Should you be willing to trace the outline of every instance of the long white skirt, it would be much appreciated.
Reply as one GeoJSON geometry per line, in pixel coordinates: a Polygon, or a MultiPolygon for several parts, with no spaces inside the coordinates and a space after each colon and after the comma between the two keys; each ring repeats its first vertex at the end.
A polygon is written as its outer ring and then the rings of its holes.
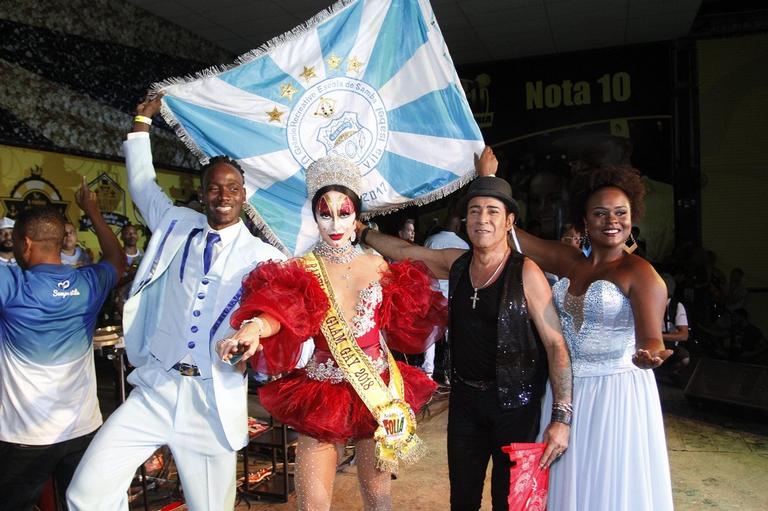
{"type": "MultiPolygon", "coordinates": [[[[574,378],[573,398],[574,414],[568,450],[550,468],[548,511],[664,511],[673,509],[672,493],[666,442],[658,392],[652,370],[634,369],[616,374],[574,378]]],[[[550,422],[552,400],[551,390],[548,386],[542,409],[541,432],[550,422]]]]}

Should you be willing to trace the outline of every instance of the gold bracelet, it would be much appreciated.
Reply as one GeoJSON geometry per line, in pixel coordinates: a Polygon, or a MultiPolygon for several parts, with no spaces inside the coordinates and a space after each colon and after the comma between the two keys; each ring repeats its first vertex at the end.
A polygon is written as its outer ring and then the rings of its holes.
{"type": "Polygon", "coordinates": [[[141,115],[136,115],[134,118],[134,122],[137,122],[149,125],[150,127],[152,124],[152,119],[149,117],[141,115]]]}

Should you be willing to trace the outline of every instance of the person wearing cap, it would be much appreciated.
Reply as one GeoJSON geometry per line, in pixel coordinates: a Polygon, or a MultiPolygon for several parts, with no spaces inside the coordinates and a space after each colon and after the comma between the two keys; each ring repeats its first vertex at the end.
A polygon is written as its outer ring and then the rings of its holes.
{"type": "Polygon", "coordinates": [[[135,276],[130,295],[123,308],[124,340],[129,361],[135,368],[127,379],[135,387],[128,398],[107,420],[82,459],[67,494],[70,511],[128,509],[127,491],[137,467],[162,445],[170,446],[183,488],[185,500],[189,509],[233,509],[235,496],[236,452],[247,444],[247,391],[243,368],[223,362],[215,356],[214,343],[231,332],[228,320],[240,297],[242,280],[260,261],[285,259],[281,252],[251,235],[239,217],[245,196],[243,171],[237,162],[226,157],[214,157],[203,167],[201,175],[205,214],[174,204],[156,183],[149,136],[151,118],[160,111],[160,97],[139,104],[132,131],[123,144],[131,196],[153,234],[135,276]],[[105,474],[109,474],[109,484],[104,483],[105,474]]]}
{"type": "MultiPolygon", "coordinates": [[[[533,442],[538,434],[541,402],[548,376],[554,400],[550,422],[545,428],[543,439],[547,446],[540,460],[540,466],[548,466],[567,449],[570,430],[572,373],[569,356],[546,278],[537,265],[513,249],[508,235],[519,212],[508,182],[493,175],[475,179],[458,205],[457,212],[466,213],[467,232],[471,245],[470,250],[425,248],[358,226],[361,240],[386,256],[398,260],[406,258],[423,261],[437,278],[449,278],[449,328],[451,332],[451,355],[452,389],[449,402],[448,451],[451,509],[464,511],[479,509],[488,460],[492,459],[491,493],[493,510],[507,509],[511,462],[500,448],[514,442],[533,442]]],[[[487,147],[478,159],[496,159],[487,147]]]]}
{"type": "Polygon", "coordinates": [[[90,219],[104,256],[100,262],[75,269],[61,262],[60,253],[64,237],[64,216],[53,207],[29,208],[18,215],[13,231],[13,247],[19,266],[0,266],[0,411],[0,510],[28,510],[33,507],[49,477],[53,477],[62,498],[81,457],[102,422],[97,395],[97,384],[94,364],[93,335],[101,308],[124,268],[124,255],[117,239],[101,215],[95,193],[87,188],[84,177],[82,185],[75,195],[76,202],[90,219]]]}
{"type": "Polygon", "coordinates": [[[0,221],[0,266],[17,266],[17,262],[13,253],[13,242],[12,233],[14,225],[14,221],[7,217],[3,217],[0,221]]]}

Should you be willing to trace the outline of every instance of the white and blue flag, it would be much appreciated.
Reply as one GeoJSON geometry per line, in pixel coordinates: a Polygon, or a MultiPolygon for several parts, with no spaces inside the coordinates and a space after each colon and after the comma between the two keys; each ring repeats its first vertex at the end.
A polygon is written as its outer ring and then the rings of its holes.
{"type": "Polygon", "coordinates": [[[246,171],[246,186],[252,215],[268,237],[288,254],[303,254],[319,239],[304,181],[305,169],[317,159],[331,153],[346,156],[360,167],[363,180],[362,206],[367,216],[434,200],[458,189],[474,176],[473,154],[481,152],[484,144],[428,0],[346,0],[337,3],[299,27],[240,57],[233,67],[205,71],[193,79],[170,79],[153,87],[164,92],[162,114],[203,163],[211,156],[223,154],[237,159],[246,171]]]}

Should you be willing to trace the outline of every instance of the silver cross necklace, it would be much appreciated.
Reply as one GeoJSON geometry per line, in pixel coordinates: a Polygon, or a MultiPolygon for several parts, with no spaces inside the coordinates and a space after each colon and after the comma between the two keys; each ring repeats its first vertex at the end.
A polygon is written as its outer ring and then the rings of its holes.
{"type": "Polygon", "coordinates": [[[508,248],[496,269],[486,282],[482,286],[478,287],[475,286],[472,278],[471,271],[471,264],[469,274],[470,283],[474,291],[473,296],[469,298],[472,302],[472,307],[473,311],[476,307],[476,304],[479,300],[478,293],[479,289],[483,289],[487,287],[493,280],[497,275],[506,260],[509,253],[509,249],[508,248]]]}

